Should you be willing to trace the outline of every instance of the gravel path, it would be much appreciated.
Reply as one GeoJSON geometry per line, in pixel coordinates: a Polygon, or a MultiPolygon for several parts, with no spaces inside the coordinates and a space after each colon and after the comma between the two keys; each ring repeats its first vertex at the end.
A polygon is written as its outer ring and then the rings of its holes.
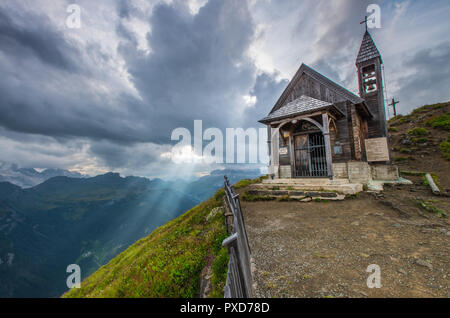
{"type": "MultiPolygon", "coordinates": [[[[355,199],[350,199],[340,202],[313,202],[309,203],[291,202],[241,202],[244,214],[254,262],[254,274],[255,292],[257,297],[450,297],[450,225],[447,219],[439,218],[431,214],[425,215],[412,205],[402,208],[409,213],[406,218],[390,207],[371,195],[363,193],[355,199]],[[365,271],[370,264],[378,264],[381,269],[381,289],[368,289],[366,281],[370,274],[365,271]]],[[[448,198],[442,198],[441,206],[449,204],[448,198]]],[[[395,189],[391,189],[389,195],[395,197],[395,189]]],[[[406,202],[412,201],[405,197],[406,202]]]]}

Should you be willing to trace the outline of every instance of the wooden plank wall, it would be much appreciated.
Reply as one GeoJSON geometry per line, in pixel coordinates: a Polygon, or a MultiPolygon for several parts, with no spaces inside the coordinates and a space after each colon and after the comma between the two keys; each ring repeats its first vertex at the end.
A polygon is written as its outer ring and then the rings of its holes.
{"type": "Polygon", "coordinates": [[[302,74],[304,75],[300,76],[291,93],[284,104],[286,104],[298,98],[303,95],[309,96],[316,99],[333,103],[344,102],[346,98],[344,98],[317,81],[306,74],[302,74]]]}

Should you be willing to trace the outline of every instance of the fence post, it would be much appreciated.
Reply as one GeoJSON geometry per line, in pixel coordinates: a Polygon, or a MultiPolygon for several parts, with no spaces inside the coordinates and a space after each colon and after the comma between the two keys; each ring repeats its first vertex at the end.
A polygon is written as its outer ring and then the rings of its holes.
{"type": "Polygon", "coordinates": [[[233,228],[232,235],[225,239],[221,245],[228,247],[229,259],[228,270],[224,296],[226,298],[248,298],[252,297],[252,282],[250,258],[250,248],[246,231],[239,198],[239,195],[235,193],[226,176],[224,176],[225,181],[224,183],[225,187],[226,201],[233,215],[233,228]]]}

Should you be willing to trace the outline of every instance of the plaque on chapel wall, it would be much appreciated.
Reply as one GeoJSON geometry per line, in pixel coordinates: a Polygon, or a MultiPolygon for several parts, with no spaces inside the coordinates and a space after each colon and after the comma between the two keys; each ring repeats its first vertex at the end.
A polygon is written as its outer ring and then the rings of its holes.
{"type": "Polygon", "coordinates": [[[282,155],[288,155],[288,149],[287,147],[283,147],[279,149],[279,154],[282,155]]]}
{"type": "Polygon", "coordinates": [[[343,153],[342,146],[338,145],[336,145],[332,148],[334,149],[334,153],[335,155],[339,155],[343,153]]]}
{"type": "Polygon", "coordinates": [[[365,141],[367,157],[368,162],[377,162],[388,161],[390,160],[389,156],[389,152],[387,142],[387,138],[383,137],[385,138],[380,138],[366,139],[365,141]]]}

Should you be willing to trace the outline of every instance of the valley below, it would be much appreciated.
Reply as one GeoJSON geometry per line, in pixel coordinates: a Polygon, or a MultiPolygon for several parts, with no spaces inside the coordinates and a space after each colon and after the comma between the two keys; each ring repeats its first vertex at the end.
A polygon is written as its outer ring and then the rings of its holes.
{"type": "Polygon", "coordinates": [[[247,177],[256,177],[259,173],[258,169],[253,171],[216,171],[207,176],[189,182],[177,181],[150,180],[145,178],[133,177],[122,178],[119,174],[111,173],[91,178],[74,178],[63,176],[53,177],[36,186],[25,189],[8,182],[0,182],[0,297],[60,297],[67,289],[66,280],[69,275],[66,271],[67,265],[74,264],[80,265],[83,280],[138,240],[148,235],[158,227],[177,217],[209,197],[222,186],[224,173],[232,175],[234,182],[247,177]]]}

